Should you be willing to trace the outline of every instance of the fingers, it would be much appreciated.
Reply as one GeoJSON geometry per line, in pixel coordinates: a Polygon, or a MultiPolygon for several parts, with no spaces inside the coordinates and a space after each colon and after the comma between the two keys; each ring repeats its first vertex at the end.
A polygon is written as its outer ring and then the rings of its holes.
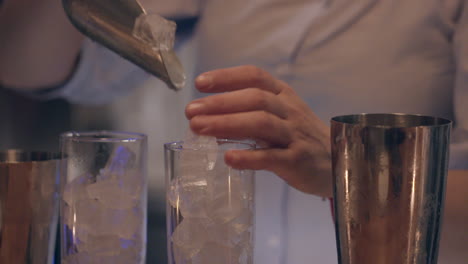
{"type": "Polygon", "coordinates": [[[293,155],[294,151],[288,148],[266,148],[268,149],[244,150],[232,150],[225,153],[225,163],[236,169],[243,170],[267,170],[273,172],[286,181],[291,184],[295,181],[298,181],[298,177],[295,178],[290,176],[301,173],[300,164],[294,159],[295,155],[293,155]]]}
{"type": "Polygon", "coordinates": [[[198,134],[218,137],[219,138],[245,138],[261,140],[267,142],[271,145],[287,146],[291,140],[292,136],[287,128],[285,121],[272,114],[262,111],[255,111],[255,112],[227,114],[225,115],[198,115],[190,120],[190,126],[193,131],[198,134]]]}
{"type": "Polygon", "coordinates": [[[268,170],[273,171],[275,170],[274,166],[280,164],[284,163],[284,158],[286,155],[287,149],[257,149],[255,150],[232,150],[227,152],[225,156],[225,160],[228,165],[236,169],[263,170],[268,170]]]}
{"type": "Polygon", "coordinates": [[[283,83],[278,81],[265,71],[255,66],[241,66],[232,68],[216,70],[202,74],[195,80],[196,87],[202,92],[207,92],[211,93],[232,91],[251,87],[258,88],[262,90],[268,91],[274,94],[278,94],[281,92],[283,83]]]}
{"type": "Polygon", "coordinates": [[[256,88],[249,88],[243,90],[220,94],[215,95],[193,101],[187,107],[185,112],[188,119],[190,119],[197,115],[204,115],[223,114],[244,112],[265,111],[284,119],[286,118],[286,110],[283,104],[281,103],[279,98],[273,94],[256,88]]]}

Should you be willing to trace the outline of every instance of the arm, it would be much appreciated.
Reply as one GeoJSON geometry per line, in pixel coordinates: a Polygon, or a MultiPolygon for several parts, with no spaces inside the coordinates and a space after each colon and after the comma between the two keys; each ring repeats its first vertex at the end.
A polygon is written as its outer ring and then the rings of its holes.
{"type": "Polygon", "coordinates": [[[0,10],[0,66],[0,83],[8,87],[12,87],[24,90],[30,90],[54,86],[63,82],[70,76],[80,49],[83,36],[76,31],[68,21],[63,10],[60,0],[6,0],[0,10]]]}
{"type": "MultiPolygon", "coordinates": [[[[65,15],[60,0],[6,0],[0,11],[0,74],[0,84],[10,88],[14,88],[26,96],[44,100],[58,98],[64,98],[74,103],[83,104],[99,104],[108,103],[117,97],[126,95],[150,76],[133,64],[94,42],[87,40],[83,41],[84,37],[73,28],[65,15]],[[56,87],[60,89],[42,90],[40,88],[56,87]]],[[[184,21],[178,27],[178,43],[192,33],[190,29],[197,20],[188,18],[197,18],[200,6],[199,2],[194,0],[163,1],[151,0],[143,3],[146,10],[157,12],[164,16],[184,21]]]]}

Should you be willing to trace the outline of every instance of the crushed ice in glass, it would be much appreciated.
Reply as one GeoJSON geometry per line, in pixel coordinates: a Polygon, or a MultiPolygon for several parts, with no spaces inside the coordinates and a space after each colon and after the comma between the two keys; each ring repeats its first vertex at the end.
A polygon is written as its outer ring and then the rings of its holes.
{"type": "Polygon", "coordinates": [[[134,165],[135,159],[135,153],[123,146],[119,146],[113,152],[106,167],[100,170],[99,174],[94,177],[88,174],[77,177],[66,185],[63,197],[64,205],[64,219],[66,228],[70,231],[74,244],[72,249],[66,251],[72,254],[65,257],[65,263],[97,263],[101,264],[112,263],[140,263],[142,259],[141,253],[145,247],[140,243],[145,221],[145,216],[141,198],[143,183],[134,165]]]}
{"type": "Polygon", "coordinates": [[[176,28],[176,23],[168,20],[156,14],[153,13],[149,14],[143,14],[138,17],[135,21],[132,35],[141,40],[151,45],[154,49],[159,50],[172,50],[174,45],[176,28]]]}
{"type": "Polygon", "coordinates": [[[189,132],[184,140],[183,151],[180,150],[179,177],[170,181],[167,196],[169,204],[178,210],[182,216],[182,221],[175,228],[171,237],[173,258],[176,264],[217,264],[221,263],[232,264],[247,264],[252,262],[251,243],[253,219],[253,186],[246,183],[246,178],[253,175],[246,175],[241,171],[232,169],[224,163],[224,150],[218,144],[217,139],[213,137],[199,136],[189,132]]]}

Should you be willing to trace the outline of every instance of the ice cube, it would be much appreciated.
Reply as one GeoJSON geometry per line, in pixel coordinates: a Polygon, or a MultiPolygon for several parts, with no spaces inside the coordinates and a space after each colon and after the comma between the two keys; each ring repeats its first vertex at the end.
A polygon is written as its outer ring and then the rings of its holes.
{"type": "Polygon", "coordinates": [[[208,149],[218,150],[218,145],[216,137],[215,137],[200,135],[195,134],[190,128],[186,133],[185,136],[183,145],[184,149],[191,149],[195,150],[208,149]]]}
{"type": "Polygon", "coordinates": [[[89,198],[86,190],[87,183],[88,185],[92,180],[92,175],[90,174],[86,174],[81,176],[77,177],[65,185],[63,196],[63,200],[69,205],[71,205],[78,201],[83,200],[85,200],[89,198]]]}
{"type": "Polygon", "coordinates": [[[192,264],[218,264],[222,263],[231,264],[248,264],[244,261],[245,257],[241,258],[243,251],[241,247],[230,248],[213,242],[207,242],[204,246],[192,259],[192,264]]]}
{"type": "Polygon", "coordinates": [[[176,23],[165,19],[157,14],[151,13],[149,14],[143,14],[138,17],[135,21],[133,32],[133,36],[151,45],[154,49],[159,50],[172,50],[174,45],[176,27],[176,23]]]}
{"type": "Polygon", "coordinates": [[[172,180],[170,184],[170,188],[167,195],[169,203],[173,207],[178,209],[181,213],[183,217],[187,218],[202,217],[206,217],[206,209],[205,211],[206,203],[206,182],[202,179],[199,181],[193,181],[185,179],[180,178],[172,180]]]}
{"type": "MultiPolygon", "coordinates": [[[[111,235],[99,236],[89,235],[84,248],[79,254],[86,254],[93,263],[106,264],[104,263],[117,264],[140,263],[143,255],[144,249],[141,243],[137,243],[141,240],[131,240],[123,239],[115,235],[111,235]]],[[[91,262],[82,262],[86,264],[91,262]]]]}
{"type": "Polygon", "coordinates": [[[96,235],[88,234],[88,239],[86,242],[87,247],[86,248],[86,252],[92,255],[110,256],[118,254],[121,248],[120,243],[120,238],[115,235],[96,235]]]}
{"type": "Polygon", "coordinates": [[[238,187],[242,188],[240,180],[237,176],[237,171],[230,168],[223,162],[219,162],[206,176],[208,186],[210,194],[214,200],[218,196],[224,195],[226,192],[230,193],[240,191],[238,187]]]}
{"type": "Polygon", "coordinates": [[[98,201],[108,208],[121,209],[126,209],[134,207],[138,204],[138,197],[131,195],[126,191],[127,187],[123,182],[117,179],[111,179],[107,180],[99,181],[93,184],[87,184],[86,189],[89,198],[93,199],[98,201]]]}
{"type": "Polygon", "coordinates": [[[108,163],[104,169],[105,172],[114,175],[121,176],[126,174],[126,171],[133,167],[136,159],[136,154],[127,147],[123,146],[117,146],[113,152],[110,158],[108,163]]]}
{"type": "Polygon", "coordinates": [[[180,165],[179,169],[180,173],[180,177],[194,177],[192,176],[201,177],[206,177],[207,172],[213,169],[216,163],[217,155],[216,151],[206,149],[200,150],[185,149],[184,151],[180,153],[180,165]]]}
{"type": "MultiPolygon", "coordinates": [[[[70,227],[74,226],[84,230],[79,233],[87,233],[98,235],[106,235],[117,234],[122,238],[131,238],[140,231],[144,223],[144,214],[142,208],[132,208],[124,210],[104,207],[98,201],[90,199],[91,200],[81,201],[77,203],[72,214],[74,218],[74,223],[70,227]]],[[[77,238],[83,240],[83,238],[79,237],[77,238]]]]}
{"type": "Polygon", "coordinates": [[[144,231],[146,223],[146,216],[144,210],[147,208],[139,207],[137,208],[133,208],[131,212],[132,213],[126,213],[127,215],[124,222],[122,223],[123,227],[116,233],[118,233],[120,237],[125,238],[133,239],[138,241],[138,238],[143,231],[144,231]]]}
{"type": "Polygon", "coordinates": [[[204,136],[198,135],[194,133],[189,129],[186,134],[183,145],[184,150],[181,155],[181,162],[183,165],[192,164],[197,164],[201,165],[207,169],[205,170],[212,170],[218,158],[218,145],[216,137],[204,136]]]}
{"type": "Polygon", "coordinates": [[[249,208],[250,209],[243,209],[241,213],[235,218],[227,224],[231,227],[231,228],[233,232],[237,234],[241,234],[247,232],[252,229],[253,223],[253,210],[249,208]]]}
{"type": "Polygon", "coordinates": [[[132,239],[137,234],[140,232],[144,224],[144,213],[140,210],[136,209],[130,210],[115,210],[109,209],[104,211],[100,220],[100,230],[96,230],[97,234],[100,232],[106,234],[118,234],[122,238],[132,239]]]}
{"type": "Polygon", "coordinates": [[[230,221],[240,215],[244,206],[243,200],[234,199],[226,193],[225,195],[221,196],[214,200],[210,201],[207,207],[207,214],[211,220],[217,223],[225,223],[230,221]]]}
{"type": "Polygon", "coordinates": [[[198,253],[200,252],[208,238],[209,233],[207,227],[208,223],[202,219],[194,219],[184,218],[180,224],[176,227],[171,237],[171,240],[173,244],[174,256],[177,263],[184,263],[183,261],[189,260],[198,253]]]}
{"type": "Polygon", "coordinates": [[[122,250],[124,251],[119,251],[114,254],[110,255],[90,254],[89,256],[90,262],[78,262],[81,264],[118,264],[141,263],[141,257],[140,257],[133,252],[129,254],[126,253],[126,250],[122,250]]]}
{"type": "Polygon", "coordinates": [[[135,199],[140,199],[142,196],[142,192],[146,191],[145,189],[144,191],[145,180],[143,176],[136,170],[134,171],[127,171],[127,172],[120,180],[119,185],[124,191],[130,195],[135,199]]]}
{"type": "MultiPolygon", "coordinates": [[[[125,239],[120,237],[118,233],[116,233],[109,235],[103,235],[99,234],[97,235],[90,233],[86,233],[85,240],[82,241],[77,239],[75,243],[79,253],[85,253],[91,255],[93,260],[97,258],[108,261],[111,263],[140,263],[134,260],[142,258],[142,253],[144,248],[142,244],[138,243],[142,238],[134,235],[132,239],[125,239]],[[114,258],[111,257],[118,257],[126,259],[129,262],[119,262],[114,258]],[[110,261],[114,259],[114,262],[110,261]],[[133,261],[129,260],[133,259],[133,261]]],[[[82,231],[80,235],[84,235],[82,231]]]]}
{"type": "Polygon", "coordinates": [[[92,199],[88,199],[86,200],[82,200],[77,202],[70,208],[70,212],[73,219],[74,226],[79,226],[91,230],[95,224],[101,221],[102,216],[101,206],[96,200],[92,199]]]}
{"type": "Polygon", "coordinates": [[[217,153],[219,149],[217,140],[215,137],[198,135],[194,133],[189,129],[186,134],[185,136],[184,143],[183,145],[184,149],[198,150],[202,150],[207,151],[208,157],[208,161],[213,163],[216,161],[217,157],[217,153]]]}
{"type": "Polygon", "coordinates": [[[210,240],[218,243],[224,246],[233,247],[251,240],[251,231],[253,223],[253,213],[249,210],[244,210],[240,215],[229,222],[222,224],[214,224],[208,228],[210,228],[210,240]]]}
{"type": "Polygon", "coordinates": [[[245,192],[243,183],[238,176],[237,171],[227,167],[224,168],[218,167],[212,172],[208,178],[208,191],[210,199],[207,205],[207,214],[215,223],[226,223],[239,216],[243,209],[247,207],[249,203],[245,201],[245,192]]]}

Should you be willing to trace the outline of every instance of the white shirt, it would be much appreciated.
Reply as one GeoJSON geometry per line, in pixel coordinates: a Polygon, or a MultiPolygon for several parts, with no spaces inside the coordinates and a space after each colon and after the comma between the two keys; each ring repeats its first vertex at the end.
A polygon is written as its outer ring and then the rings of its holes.
{"type": "MultiPolygon", "coordinates": [[[[468,168],[468,7],[463,0],[272,0],[240,0],[232,1],[210,0],[173,0],[169,1],[145,0],[149,8],[169,17],[199,16],[199,20],[193,37],[185,46],[181,57],[192,79],[196,74],[213,69],[245,64],[257,65],[289,83],[325,122],[335,115],[367,112],[401,112],[439,116],[455,120],[455,127],[451,149],[451,168],[468,168]]],[[[275,176],[260,171],[257,178],[255,263],[282,264],[337,263],[333,225],[328,202],[312,196],[303,194],[289,187],[275,176]]],[[[76,74],[67,87],[49,96],[62,96],[79,103],[97,103],[110,100],[116,96],[127,93],[143,80],[147,80],[143,90],[150,91],[154,97],[146,97],[144,104],[133,105],[134,109],[122,108],[121,115],[133,110],[133,115],[142,114],[142,126],[157,144],[149,148],[160,148],[163,141],[172,140],[171,136],[183,136],[183,110],[193,87],[187,87],[182,96],[175,95],[160,83],[132,65],[93,43],[87,42],[83,50],[81,62],[76,74]],[[152,98],[158,101],[152,104],[152,98]]],[[[162,151],[149,157],[159,165],[150,167],[150,176],[163,180],[162,151]]],[[[161,180],[153,180],[152,190],[162,190],[161,180]]],[[[133,120],[129,128],[137,128],[133,120]]]]}

